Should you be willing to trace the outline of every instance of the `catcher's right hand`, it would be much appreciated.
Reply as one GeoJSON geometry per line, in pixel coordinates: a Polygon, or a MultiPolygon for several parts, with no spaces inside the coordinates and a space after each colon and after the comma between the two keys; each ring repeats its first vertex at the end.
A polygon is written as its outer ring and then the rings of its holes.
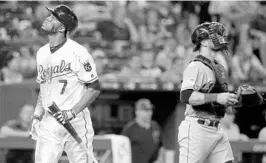
{"type": "Polygon", "coordinates": [[[227,92],[225,93],[219,93],[217,96],[217,102],[222,105],[228,106],[232,106],[236,104],[237,103],[238,103],[237,97],[236,95],[232,93],[227,92]]]}

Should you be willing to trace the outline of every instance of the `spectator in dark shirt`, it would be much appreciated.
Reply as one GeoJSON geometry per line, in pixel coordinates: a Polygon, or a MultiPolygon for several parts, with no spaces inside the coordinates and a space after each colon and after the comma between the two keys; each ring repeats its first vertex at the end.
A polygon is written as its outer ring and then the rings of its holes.
{"type": "Polygon", "coordinates": [[[131,143],[132,153],[132,163],[157,163],[161,162],[161,157],[159,157],[162,151],[161,145],[162,145],[161,141],[162,139],[161,130],[158,124],[154,121],[152,121],[153,108],[154,108],[150,101],[147,99],[140,99],[136,102],[135,107],[135,113],[136,117],[133,121],[128,123],[124,128],[122,132],[122,135],[129,137],[131,143]]]}
{"type": "MultiPolygon", "coordinates": [[[[31,119],[31,117],[34,111],[34,107],[32,105],[26,104],[21,108],[18,119],[8,121],[1,127],[0,132],[0,137],[29,137],[30,135],[29,131],[31,119]]],[[[9,150],[6,155],[6,163],[33,163],[33,150],[17,149],[11,150],[9,150]]]]}

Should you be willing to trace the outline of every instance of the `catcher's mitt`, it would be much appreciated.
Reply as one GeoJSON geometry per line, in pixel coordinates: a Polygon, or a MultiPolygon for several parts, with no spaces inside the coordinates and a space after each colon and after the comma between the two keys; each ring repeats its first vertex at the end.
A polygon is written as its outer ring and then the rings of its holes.
{"type": "Polygon", "coordinates": [[[262,104],[263,104],[264,100],[262,96],[254,87],[247,84],[243,85],[241,85],[237,88],[236,92],[239,97],[239,104],[237,104],[238,108],[240,106],[249,107],[258,106],[262,104]]]}

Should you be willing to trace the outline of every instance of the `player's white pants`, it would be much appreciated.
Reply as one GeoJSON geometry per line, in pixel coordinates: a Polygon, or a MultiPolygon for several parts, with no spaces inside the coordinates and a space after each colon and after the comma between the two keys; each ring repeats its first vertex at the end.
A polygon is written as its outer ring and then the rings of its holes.
{"type": "MultiPolygon", "coordinates": [[[[35,157],[35,163],[57,163],[61,156],[63,151],[67,152],[68,159],[70,163],[92,163],[91,157],[87,155],[86,151],[74,140],[64,127],[57,122],[50,114],[46,112],[41,122],[40,127],[37,132],[38,136],[36,144],[35,157]]],[[[93,155],[93,149],[92,144],[94,133],[91,122],[89,110],[86,109],[78,115],[71,123],[80,137],[81,137],[83,142],[85,142],[89,150],[91,150],[91,154],[93,155]]]]}
{"type": "Polygon", "coordinates": [[[199,124],[197,121],[199,119],[192,117],[187,116],[184,121],[180,124],[179,129],[178,137],[179,149],[179,163],[224,163],[228,161],[234,160],[232,150],[228,139],[220,125],[216,128],[217,127],[211,127],[199,124]]]}

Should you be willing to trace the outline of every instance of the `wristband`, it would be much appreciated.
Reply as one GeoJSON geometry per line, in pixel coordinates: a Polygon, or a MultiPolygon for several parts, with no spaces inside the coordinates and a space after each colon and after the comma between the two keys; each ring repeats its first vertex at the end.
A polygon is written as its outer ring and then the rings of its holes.
{"type": "Polygon", "coordinates": [[[217,100],[217,98],[218,94],[216,93],[206,93],[208,94],[204,94],[204,102],[207,103],[212,102],[216,102],[217,100]]]}
{"type": "Polygon", "coordinates": [[[33,115],[32,118],[32,120],[35,119],[39,121],[41,121],[41,116],[35,115],[33,115]]]}

